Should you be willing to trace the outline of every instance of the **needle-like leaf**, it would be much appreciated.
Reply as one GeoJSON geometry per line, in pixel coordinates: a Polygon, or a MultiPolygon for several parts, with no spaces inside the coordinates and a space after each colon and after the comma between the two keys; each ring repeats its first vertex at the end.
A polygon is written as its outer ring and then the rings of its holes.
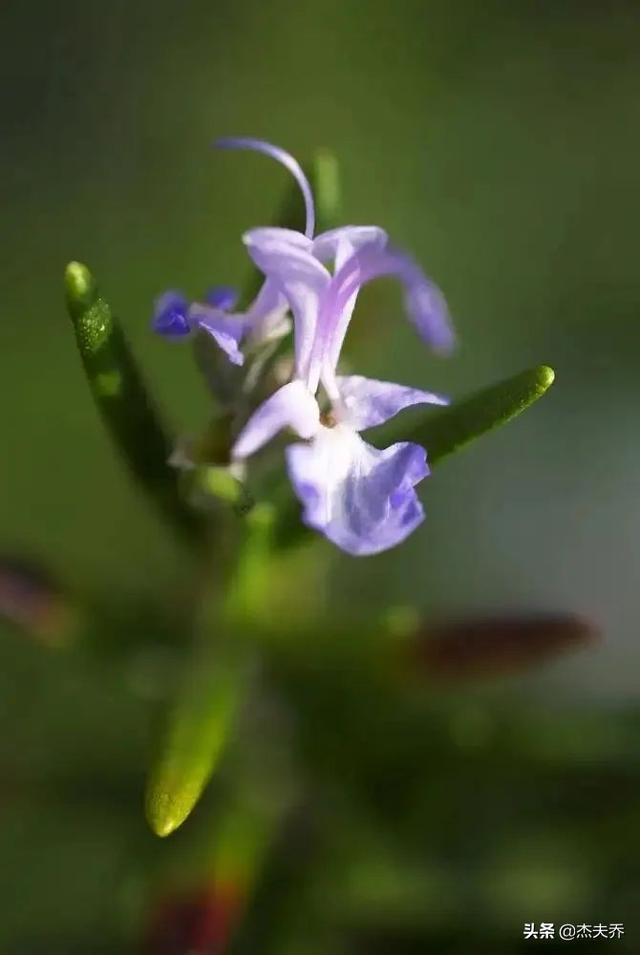
{"type": "Polygon", "coordinates": [[[215,655],[208,646],[196,649],[172,706],[168,711],[160,737],[157,755],[149,777],[146,793],[146,816],[152,829],[158,836],[167,836],[180,826],[190,814],[198,801],[206,784],[216,769],[231,730],[237,710],[244,700],[246,683],[251,668],[242,653],[230,648],[219,648],[215,655]]]}
{"type": "Polygon", "coordinates": [[[543,396],[554,380],[554,372],[549,366],[539,366],[523,372],[480,391],[447,407],[433,411],[425,420],[418,423],[408,434],[405,428],[401,437],[416,442],[426,447],[430,466],[434,466],[447,456],[458,451],[467,444],[484,434],[512,420],[543,396]]]}
{"type": "Polygon", "coordinates": [[[67,267],[65,275],[67,303],[82,361],[94,399],[107,429],[135,479],[168,519],[193,542],[202,540],[202,525],[182,500],[179,489],[177,472],[167,464],[172,448],[172,441],[162,425],[121,327],[107,302],[99,295],[95,281],[87,266],[72,261],[67,267]]]}

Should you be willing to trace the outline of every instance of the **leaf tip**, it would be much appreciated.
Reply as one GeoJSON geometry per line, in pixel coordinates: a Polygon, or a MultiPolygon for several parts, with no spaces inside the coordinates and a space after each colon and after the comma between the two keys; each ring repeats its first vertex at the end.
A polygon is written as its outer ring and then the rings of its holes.
{"type": "Polygon", "coordinates": [[[145,812],[148,824],[155,835],[164,838],[173,833],[184,821],[189,813],[181,810],[169,793],[152,789],[147,794],[145,805],[145,812]]]}
{"type": "Polygon", "coordinates": [[[95,302],[97,295],[96,284],[90,271],[85,265],[77,261],[71,261],[65,268],[65,286],[68,305],[74,317],[90,308],[95,302]]]}
{"type": "Polygon", "coordinates": [[[553,383],[555,379],[555,373],[554,369],[546,365],[541,365],[538,369],[537,377],[541,394],[545,392],[553,383]]]}

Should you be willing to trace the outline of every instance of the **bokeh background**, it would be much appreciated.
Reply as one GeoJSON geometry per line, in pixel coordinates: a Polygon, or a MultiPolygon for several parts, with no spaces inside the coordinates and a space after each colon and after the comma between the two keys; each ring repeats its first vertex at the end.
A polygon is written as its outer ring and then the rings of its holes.
{"type": "MultiPolygon", "coordinates": [[[[635,3],[407,0],[276,0],[25,3],[6,1],[0,9],[1,374],[0,543],[3,553],[40,559],[76,592],[96,594],[113,608],[156,601],[161,630],[166,592],[188,588],[193,567],[128,480],[96,418],[64,311],[62,273],[70,258],[89,262],[115,309],[176,432],[197,430],[207,418],[207,397],[186,349],[173,348],[149,333],[150,302],[169,285],[195,295],[211,283],[243,283],[247,274],[240,232],[271,220],[286,184],[282,170],[260,158],[211,152],[215,135],[252,135],[280,143],[302,159],[319,146],[333,149],[341,165],[344,222],[380,224],[414,253],[446,293],[461,340],[457,354],[445,363],[418,348],[394,290],[387,287],[350,338],[349,356],[359,371],[459,396],[542,361],[555,367],[558,380],[547,397],[521,419],[444,464],[424,488],[428,522],[400,550],[369,560],[350,560],[321,544],[312,560],[323,564],[321,595],[336,620],[409,604],[431,620],[481,613],[576,612],[597,624],[603,636],[582,653],[529,673],[451,691],[425,686],[428,733],[415,752],[398,741],[415,723],[390,728],[382,703],[377,733],[390,735],[375,778],[359,777],[368,808],[342,809],[343,755],[327,758],[336,789],[319,801],[334,824],[337,850],[309,862],[296,834],[300,864],[267,876],[234,943],[239,951],[299,955],[316,952],[520,951],[524,921],[626,922],[627,939],[600,945],[636,951],[639,884],[633,870],[639,847],[637,646],[640,447],[637,438],[640,274],[638,270],[640,66],[637,55],[640,12],[635,3]],[[399,829],[391,856],[376,844],[351,873],[339,852],[368,846],[381,827],[378,810],[399,829]],[[304,870],[320,881],[306,907],[288,896],[304,870]]],[[[145,829],[140,803],[149,725],[148,700],[132,676],[127,683],[109,656],[89,666],[83,655],[53,653],[6,627],[0,636],[0,952],[136,952],[147,919],[149,872],[168,850],[145,829]]],[[[322,710],[329,727],[350,693],[322,710]]],[[[292,601],[306,599],[292,572],[292,601]]],[[[294,717],[300,686],[286,696],[294,717]]]]}

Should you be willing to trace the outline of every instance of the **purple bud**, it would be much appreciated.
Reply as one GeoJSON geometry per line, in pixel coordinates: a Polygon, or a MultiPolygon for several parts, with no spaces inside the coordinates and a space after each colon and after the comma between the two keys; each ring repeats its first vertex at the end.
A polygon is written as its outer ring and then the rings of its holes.
{"type": "Polygon", "coordinates": [[[233,309],[238,301],[239,295],[237,290],[230,286],[216,286],[209,289],[206,294],[204,300],[207,304],[225,311],[229,311],[233,309]]]}
{"type": "Polygon", "coordinates": [[[172,338],[179,338],[187,336],[191,331],[187,315],[189,303],[185,296],[179,291],[171,290],[166,292],[157,299],[155,303],[152,325],[155,332],[165,337],[172,338]]]}

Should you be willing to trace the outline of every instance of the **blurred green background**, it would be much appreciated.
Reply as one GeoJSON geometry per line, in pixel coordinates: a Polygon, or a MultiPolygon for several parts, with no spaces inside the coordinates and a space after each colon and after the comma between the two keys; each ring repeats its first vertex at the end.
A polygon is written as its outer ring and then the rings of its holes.
{"type": "MultiPolygon", "coordinates": [[[[603,641],[581,655],[527,676],[410,703],[430,710],[431,741],[406,752],[389,730],[388,759],[375,768],[389,789],[406,790],[406,807],[381,797],[376,809],[398,822],[400,844],[413,846],[404,889],[376,878],[380,847],[353,873],[339,861],[348,844],[364,845],[380,824],[357,809],[352,826],[340,789],[321,801],[328,814],[336,798],[336,852],[317,863],[321,884],[303,922],[276,872],[250,912],[258,935],[236,940],[238,951],[302,954],[317,952],[519,951],[524,921],[627,922],[627,940],[600,943],[619,950],[637,951],[638,886],[632,864],[639,848],[637,672],[640,450],[637,431],[640,278],[637,241],[640,68],[637,55],[640,12],[636,3],[383,0],[269,1],[5,2],[0,9],[0,171],[2,214],[0,358],[4,416],[0,479],[0,548],[41,558],[77,591],[97,593],[115,609],[137,602],[164,608],[167,590],[186,591],[194,569],[128,480],[95,416],[63,306],[62,273],[69,259],[89,262],[119,316],[176,431],[195,431],[206,421],[207,397],[186,349],[174,348],[149,333],[150,304],[157,293],[173,285],[195,296],[210,284],[244,282],[243,229],[270,221],[286,186],[283,171],[259,158],[213,153],[208,146],[217,135],[250,135],[276,141],[302,159],[318,146],[333,149],[342,165],[344,222],[381,224],[417,257],[446,293],[459,332],[460,350],[445,363],[418,347],[393,289],[384,288],[366,323],[355,318],[348,355],[360,371],[459,396],[542,361],[555,367],[558,381],[546,399],[515,423],[445,464],[423,488],[428,520],[403,548],[373,559],[351,560],[322,542],[315,553],[326,572],[318,584],[336,619],[409,603],[431,619],[481,612],[577,611],[602,627],[603,641]],[[363,930],[345,914],[360,892],[370,903],[363,930]]],[[[99,666],[45,651],[8,630],[0,634],[0,952],[136,951],[147,897],[146,873],[168,849],[147,833],[140,805],[150,715],[145,693],[130,693],[108,654],[99,666]]],[[[295,717],[302,677],[287,697],[295,717]]],[[[348,772],[335,757],[335,777],[348,772]]]]}

